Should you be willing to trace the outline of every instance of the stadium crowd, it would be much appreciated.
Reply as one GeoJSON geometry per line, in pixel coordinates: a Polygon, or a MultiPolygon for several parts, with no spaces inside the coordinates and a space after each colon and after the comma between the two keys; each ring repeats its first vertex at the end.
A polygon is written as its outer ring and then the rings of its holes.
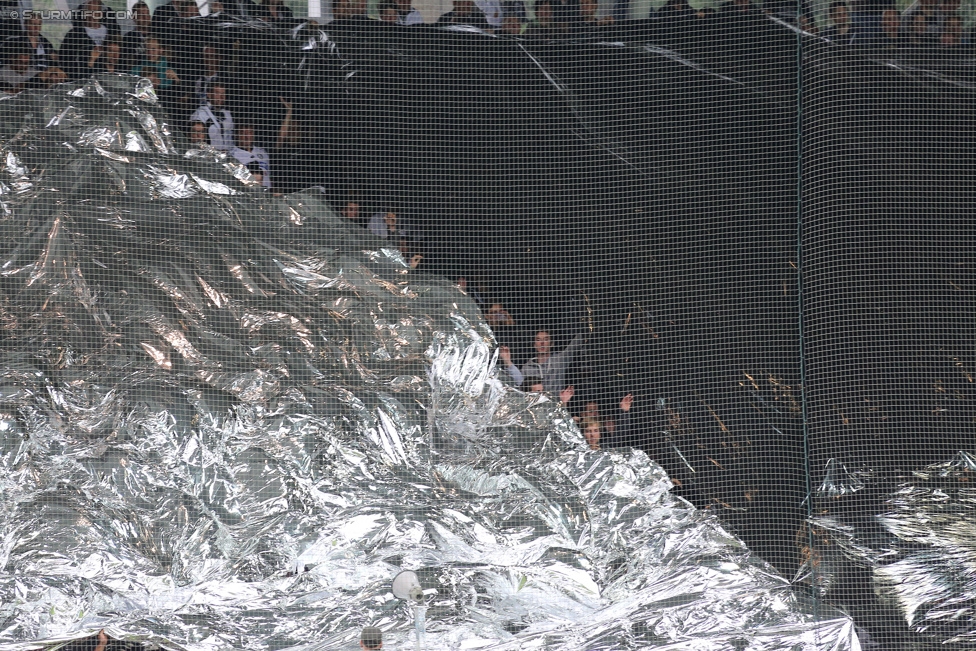
{"type": "MultiPolygon", "coordinates": [[[[176,94],[184,104],[192,98],[205,102],[209,85],[220,75],[222,53],[212,34],[217,23],[227,17],[219,0],[211,0],[206,18],[193,0],[173,0],[151,12],[147,4],[137,1],[123,22],[106,17],[117,15],[107,10],[99,0],[88,0],[74,13],[73,26],[57,48],[43,34],[42,13],[23,15],[1,7],[0,36],[4,42],[0,84],[6,92],[15,92],[29,84],[50,84],[99,72],[123,72],[149,77],[164,94],[176,94]]],[[[719,20],[728,14],[770,16],[837,43],[888,51],[921,50],[946,53],[968,52],[971,40],[959,0],[917,0],[900,12],[892,0],[836,0],[829,5],[825,23],[818,26],[808,0],[766,0],[760,7],[751,0],[730,0],[718,9],[692,9],[686,0],[669,0],[660,9],[651,11],[651,17],[719,20]]],[[[467,25],[500,35],[538,39],[561,38],[597,30],[629,18],[629,0],[617,0],[610,9],[594,0],[454,0],[452,10],[436,19],[438,25],[467,25]]],[[[425,25],[425,16],[407,0],[382,0],[368,10],[372,18],[405,26],[425,25]]],[[[263,0],[262,4],[243,2],[248,19],[294,28],[301,22],[281,0],[263,0]]],[[[369,20],[366,0],[334,0],[327,11],[331,20],[369,20]]]]}
{"type": "MultiPolygon", "coordinates": [[[[133,5],[126,27],[111,19],[99,0],[87,0],[58,48],[44,36],[42,14],[3,22],[3,64],[0,68],[0,86],[8,94],[102,73],[126,73],[150,78],[164,106],[175,116],[186,116],[184,126],[193,147],[218,149],[247,167],[255,180],[269,192],[286,192],[319,183],[304,165],[308,158],[301,154],[310,125],[296,111],[294,97],[277,96],[274,117],[256,114],[256,103],[243,96],[250,91],[237,74],[235,44],[226,40],[218,26],[223,11],[218,0],[211,0],[209,16],[202,17],[194,0],[175,0],[152,11],[143,1],[133,5]]],[[[835,43],[883,52],[917,49],[937,52],[968,51],[970,40],[964,29],[959,0],[919,0],[900,13],[890,0],[833,1],[829,6],[827,28],[818,31],[807,1],[767,1],[761,9],[749,0],[731,0],[718,11],[692,10],[684,0],[669,0],[654,16],[693,20],[718,20],[725,14],[772,16],[835,43]]],[[[632,444],[630,418],[634,396],[603,396],[590,389],[579,392],[567,380],[578,353],[588,345],[584,336],[578,335],[557,352],[550,331],[541,327],[532,332],[532,356],[517,365],[512,351],[517,320],[483,284],[460,278],[457,284],[479,304],[501,342],[500,361],[509,380],[527,391],[547,393],[569,407],[592,448],[632,444]]],[[[436,21],[442,25],[469,25],[488,32],[529,39],[555,39],[608,27],[628,16],[628,0],[617,0],[611,12],[599,9],[596,0],[537,0],[528,8],[520,0],[454,0],[453,9],[436,21]]],[[[424,263],[426,243],[422,228],[393,205],[372,206],[370,211],[360,195],[352,191],[342,198],[342,217],[395,244],[413,269],[424,263]]],[[[264,0],[263,4],[248,4],[248,18],[289,28],[302,24],[280,0],[264,0]]],[[[407,26],[424,24],[424,19],[408,0],[382,0],[375,14],[380,21],[407,26]]],[[[366,0],[335,0],[330,12],[335,21],[368,21],[366,0]]]]}

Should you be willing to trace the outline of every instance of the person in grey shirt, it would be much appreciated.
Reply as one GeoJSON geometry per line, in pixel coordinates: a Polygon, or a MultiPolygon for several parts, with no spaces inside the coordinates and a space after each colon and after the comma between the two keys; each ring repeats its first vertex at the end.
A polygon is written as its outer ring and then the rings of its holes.
{"type": "Polygon", "coordinates": [[[583,335],[577,335],[565,349],[555,355],[551,353],[551,338],[549,332],[545,330],[538,330],[535,336],[534,345],[537,355],[523,366],[521,370],[512,363],[510,349],[505,346],[501,347],[499,353],[507,371],[517,385],[521,385],[526,376],[542,377],[544,389],[548,392],[557,394],[565,388],[565,378],[567,369],[574,359],[577,352],[584,343],[583,335]]]}

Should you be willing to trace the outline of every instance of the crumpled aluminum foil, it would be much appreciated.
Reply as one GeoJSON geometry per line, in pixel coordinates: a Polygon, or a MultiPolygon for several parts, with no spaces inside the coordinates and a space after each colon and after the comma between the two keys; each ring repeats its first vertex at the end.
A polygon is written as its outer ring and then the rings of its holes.
{"type": "Polygon", "coordinates": [[[829,462],[825,479],[819,491],[818,514],[810,520],[812,551],[798,578],[816,585],[823,596],[830,598],[835,585],[842,582],[848,565],[869,571],[880,604],[901,616],[919,644],[936,644],[943,648],[973,648],[976,644],[976,492],[976,456],[960,451],[951,461],[922,468],[884,488],[874,490],[883,494],[876,504],[854,495],[872,486],[871,473],[864,471],[851,471],[835,461],[829,462]]]}
{"type": "Polygon", "coordinates": [[[670,494],[669,477],[641,452],[593,452],[557,401],[516,391],[498,378],[495,341],[472,301],[442,279],[412,272],[400,256],[364,231],[344,224],[316,192],[271,198],[211,156],[189,156],[137,81],[108,77],[42,94],[26,92],[0,105],[4,216],[0,220],[0,324],[3,334],[0,398],[0,647],[23,650],[108,629],[110,635],[176,649],[354,649],[362,625],[384,628],[389,649],[412,644],[410,609],[391,595],[391,578],[402,569],[416,570],[428,597],[428,649],[860,649],[851,619],[804,601],[709,514],[670,494]]]}

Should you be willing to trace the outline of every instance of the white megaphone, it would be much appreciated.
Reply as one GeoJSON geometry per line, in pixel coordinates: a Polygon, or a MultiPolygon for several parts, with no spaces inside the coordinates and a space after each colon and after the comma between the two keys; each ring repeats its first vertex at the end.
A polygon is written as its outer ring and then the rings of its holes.
{"type": "Polygon", "coordinates": [[[426,608],[424,593],[415,572],[407,570],[399,573],[394,577],[391,588],[395,597],[405,601],[410,604],[414,612],[416,643],[416,651],[424,651],[426,634],[425,614],[426,608]]]}

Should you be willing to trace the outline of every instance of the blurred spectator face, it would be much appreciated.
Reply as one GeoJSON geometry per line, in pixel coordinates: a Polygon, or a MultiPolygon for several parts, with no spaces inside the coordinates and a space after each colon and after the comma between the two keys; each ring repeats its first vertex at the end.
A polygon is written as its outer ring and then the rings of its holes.
{"type": "Polygon", "coordinates": [[[595,0],[580,0],[580,12],[584,20],[590,20],[595,19],[598,7],[595,0]]]}
{"type": "Polygon", "coordinates": [[[505,34],[517,35],[521,33],[521,23],[517,16],[509,14],[503,18],[502,29],[505,34]]]}
{"type": "Polygon", "coordinates": [[[830,8],[829,17],[834,26],[840,28],[849,26],[850,22],[849,12],[845,5],[834,5],[830,8]]]}
{"type": "Polygon", "coordinates": [[[949,16],[944,23],[943,31],[940,37],[940,44],[947,46],[956,46],[960,44],[962,39],[962,19],[958,16],[949,16]]]}
{"type": "Polygon", "coordinates": [[[514,325],[514,321],[511,315],[504,307],[501,303],[493,303],[490,307],[487,313],[487,321],[492,325],[514,325]]]}
{"type": "Polygon", "coordinates": [[[544,2],[536,4],[535,11],[536,18],[541,25],[546,26],[551,26],[553,22],[553,10],[550,2],[544,2]]]}
{"type": "Polygon", "coordinates": [[[121,48],[120,43],[116,40],[111,40],[106,43],[105,52],[105,61],[107,65],[113,65],[117,64],[120,58],[121,48]]]}
{"type": "Polygon", "coordinates": [[[100,0],[87,0],[82,7],[84,13],[83,18],[85,26],[92,28],[98,28],[102,23],[102,8],[100,0]]]}
{"type": "Polygon", "coordinates": [[[349,18],[357,16],[361,16],[365,14],[366,3],[365,0],[340,0],[336,14],[337,18],[349,18]]]}
{"type": "Polygon", "coordinates": [[[248,150],[252,148],[254,140],[254,128],[251,126],[240,126],[236,131],[235,135],[238,145],[241,149],[248,150]]]}
{"type": "Polygon", "coordinates": [[[396,230],[396,222],[397,218],[395,213],[391,212],[387,212],[384,216],[384,221],[388,229],[392,232],[396,230]]]}
{"type": "Polygon", "coordinates": [[[475,6],[473,0],[454,0],[454,10],[457,16],[468,16],[473,14],[475,6]]]}
{"type": "Polygon", "coordinates": [[[38,15],[32,14],[30,18],[25,23],[25,30],[27,35],[31,37],[35,37],[39,35],[42,27],[42,18],[38,15]]]}
{"type": "Polygon", "coordinates": [[[205,144],[207,139],[206,126],[201,122],[192,122],[190,130],[190,140],[192,144],[197,145],[205,144]]]}
{"type": "Polygon", "coordinates": [[[181,18],[190,18],[199,16],[199,9],[195,1],[191,0],[173,0],[174,7],[181,18]]]}
{"type": "Polygon", "coordinates": [[[202,57],[206,70],[209,75],[215,74],[219,71],[220,63],[220,57],[215,47],[211,46],[205,46],[202,50],[202,57]]]}
{"type": "Polygon", "coordinates": [[[149,31],[151,23],[151,15],[148,6],[142,3],[138,3],[133,6],[133,19],[136,26],[141,32],[146,33],[149,31]]]}
{"type": "Polygon", "coordinates": [[[926,34],[928,21],[926,17],[922,12],[915,15],[915,16],[911,26],[911,32],[914,40],[918,41],[923,40],[926,34]]]}
{"type": "Polygon", "coordinates": [[[148,39],[146,42],[146,54],[149,61],[154,62],[158,62],[162,55],[162,49],[160,43],[155,39],[148,39]]]}
{"type": "Polygon", "coordinates": [[[213,85],[208,93],[208,97],[213,107],[220,107],[224,106],[226,99],[226,91],[224,87],[219,85],[213,85]]]}
{"type": "Polygon", "coordinates": [[[593,421],[585,423],[584,436],[590,448],[594,450],[598,450],[601,436],[600,427],[600,423],[597,421],[593,421]]]}
{"type": "Polygon", "coordinates": [[[951,16],[958,14],[959,10],[961,6],[961,0],[943,0],[940,4],[940,10],[947,15],[951,16]]]}
{"type": "Polygon", "coordinates": [[[399,18],[396,8],[388,7],[381,10],[380,17],[382,22],[394,23],[398,22],[399,18]]]}
{"type": "Polygon", "coordinates": [[[23,74],[28,70],[30,61],[30,55],[27,53],[18,53],[9,58],[9,65],[10,69],[19,74],[23,74]]]}
{"type": "Polygon", "coordinates": [[[400,12],[406,13],[412,11],[412,0],[394,0],[397,7],[400,12]]]}
{"type": "Polygon", "coordinates": [[[255,183],[259,185],[263,183],[263,176],[264,176],[262,171],[257,171],[255,172],[251,172],[252,179],[255,183]]]}
{"type": "Polygon", "coordinates": [[[544,387],[542,383],[530,384],[529,391],[533,393],[540,393],[544,392],[544,387]]]}
{"type": "Polygon", "coordinates": [[[357,220],[359,217],[359,213],[360,207],[358,203],[350,201],[351,202],[347,202],[342,212],[343,216],[348,219],[353,220],[357,220]]]}
{"type": "Polygon", "coordinates": [[[540,331],[536,333],[534,341],[534,349],[541,355],[548,355],[551,348],[551,341],[549,333],[545,331],[540,331]]]}
{"type": "Polygon", "coordinates": [[[594,401],[589,401],[585,403],[583,411],[581,413],[581,417],[586,418],[590,418],[594,419],[599,417],[599,409],[598,404],[594,401]]]}
{"type": "Polygon", "coordinates": [[[898,40],[900,29],[900,15],[896,9],[887,9],[882,13],[881,22],[882,30],[887,39],[898,40]]]}

